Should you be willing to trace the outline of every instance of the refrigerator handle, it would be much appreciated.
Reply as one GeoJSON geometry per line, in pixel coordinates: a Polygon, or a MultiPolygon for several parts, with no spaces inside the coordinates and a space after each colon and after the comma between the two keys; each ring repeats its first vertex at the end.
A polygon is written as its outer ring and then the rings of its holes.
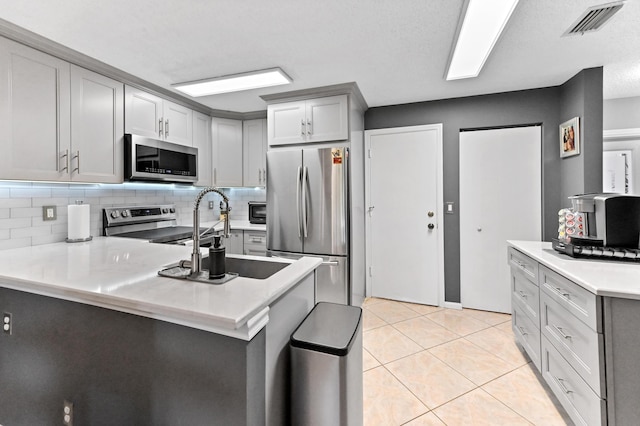
{"type": "Polygon", "coordinates": [[[308,238],[308,226],[307,203],[307,193],[306,189],[308,178],[308,168],[305,166],[304,168],[302,182],[302,212],[303,222],[302,220],[304,238],[308,238]]]}
{"type": "Polygon", "coordinates": [[[300,212],[300,208],[301,202],[300,191],[302,183],[302,177],[301,173],[303,168],[299,165],[297,170],[296,195],[297,218],[298,222],[298,237],[301,238],[301,233],[300,212]]]}

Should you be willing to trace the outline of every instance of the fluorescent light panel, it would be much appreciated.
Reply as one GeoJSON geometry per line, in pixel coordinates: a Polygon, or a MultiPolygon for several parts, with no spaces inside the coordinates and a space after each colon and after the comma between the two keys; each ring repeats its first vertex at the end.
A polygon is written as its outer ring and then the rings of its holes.
{"type": "Polygon", "coordinates": [[[204,96],[267,87],[291,83],[293,81],[279,67],[265,70],[256,71],[203,80],[172,85],[175,89],[194,97],[204,96]]]}
{"type": "Polygon", "coordinates": [[[449,66],[446,79],[451,80],[477,77],[510,17],[519,0],[469,0],[464,18],[449,66]]]}

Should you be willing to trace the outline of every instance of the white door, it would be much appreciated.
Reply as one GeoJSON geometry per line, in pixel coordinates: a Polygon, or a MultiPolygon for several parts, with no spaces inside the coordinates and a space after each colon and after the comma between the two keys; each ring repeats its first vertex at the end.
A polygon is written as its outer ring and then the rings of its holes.
{"type": "Polygon", "coordinates": [[[263,187],[266,185],[266,119],[254,119],[243,121],[243,182],[244,186],[263,187]]]}
{"type": "Polygon", "coordinates": [[[125,86],[125,133],[129,133],[152,138],[160,139],[164,139],[163,126],[163,103],[162,99],[156,96],[138,89],[129,86],[125,86]]]}
{"type": "Polygon", "coordinates": [[[511,313],[509,274],[506,240],[541,240],[541,127],[535,126],[513,128],[460,132],[460,261],[461,303],[463,307],[506,313],[511,313]]]}
{"type": "Polygon", "coordinates": [[[208,116],[197,111],[193,111],[193,146],[198,149],[198,181],[193,185],[203,187],[212,186],[212,156],[211,152],[212,148],[211,131],[211,118],[208,116]]]}
{"type": "Polygon", "coordinates": [[[366,131],[366,142],[369,154],[366,163],[366,202],[369,210],[367,216],[367,292],[370,296],[433,305],[439,305],[443,279],[442,206],[442,125],[430,125],[366,131]]]}

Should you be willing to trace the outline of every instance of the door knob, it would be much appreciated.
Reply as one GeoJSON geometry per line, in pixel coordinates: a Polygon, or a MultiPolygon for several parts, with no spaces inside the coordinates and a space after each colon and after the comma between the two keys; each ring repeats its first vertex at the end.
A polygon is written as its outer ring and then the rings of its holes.
{"type": "Polygon", "coordinates": [[[428,229],[431,230],[432,230],[436,227],[435,226],[433,223],[429,223],[428,225],[428,229]]]}

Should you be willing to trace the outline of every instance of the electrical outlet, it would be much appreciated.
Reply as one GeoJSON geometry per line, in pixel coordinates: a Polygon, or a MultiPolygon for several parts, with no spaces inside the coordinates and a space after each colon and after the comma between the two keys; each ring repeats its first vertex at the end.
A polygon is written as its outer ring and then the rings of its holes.
{"type": "Polygon", "coordinates": [[[214,203],[213,201],[209,201],[208,206],[209,209],[214,209],[214,203]]]}
{"type": "Polygon", "coordinates": [[[70,402],[64,399],[63,404],[63,425],[66,426],[73,426],[73,403],[70,402]]]}
{"type": "Polygon", "coordinates": [[[9,335],[11,335],[12,327],[12,321],[11,314],[9,313],[4,313],[3,316],[3,333],[9,335]]]}
{"type": "Polygon", "coordinates": [[[43,209],[42,214],[43,212],[43,221],[49,221],[56,220],[57,218],[57,211],[56,206],[43,206],[42,209],[43,209]]]}

